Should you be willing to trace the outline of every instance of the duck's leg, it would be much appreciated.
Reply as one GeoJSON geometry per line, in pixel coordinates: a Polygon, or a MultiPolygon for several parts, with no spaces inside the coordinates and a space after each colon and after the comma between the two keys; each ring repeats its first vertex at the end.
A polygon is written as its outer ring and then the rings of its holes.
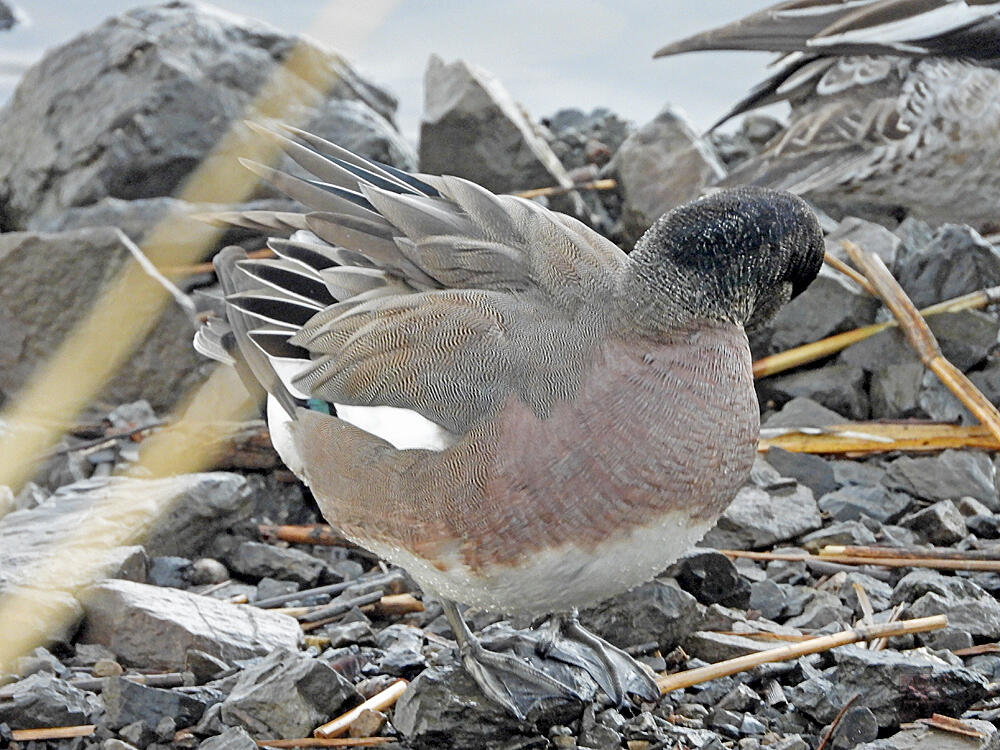
{"type": "Polygon", "coordinates": [[[455,636],[463,666],[487,697],[504,707],[521,720],[538,704],[554,700],[571,700],[583,702],[584,698],[574,687],[534,667],[515,655],[495,652],[485,648],[471,631],[453,602],[442,599],[441,604],[455,636]]]}
{"type": "Polygon", "coordinates": [[[538,648],[542,655],[557,659],[584,669],[617,706],[621,706],[625,702],[626,694],[632,694],[651,702],[659,699],[660,692],[649,670],[628,654],[582,626],[575,610],[567,615],[553,615],[538,641],[538,648]]]}

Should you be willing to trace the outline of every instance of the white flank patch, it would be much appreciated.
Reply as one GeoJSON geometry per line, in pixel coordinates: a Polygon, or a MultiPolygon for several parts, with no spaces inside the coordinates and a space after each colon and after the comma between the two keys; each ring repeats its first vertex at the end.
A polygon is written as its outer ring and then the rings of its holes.
{"type": "Polygon", "coordinates": [[[412,410],[395,407],[383,406],[368,407],[334,404],[338,417],[356,427],[387,441],[398,449],[424,449],[434,451],[444,450],[455,442],[456,437],[444,428],[412,410]]]}
{"type": "Polygon", "coordinates": [[[269,394],[267,398],[266,410],[268,427],[271,443],[286,466],[301,480],[306,484],[304,466],[294,441],[291,431],[292,418],[274,397],[269,394]]]}

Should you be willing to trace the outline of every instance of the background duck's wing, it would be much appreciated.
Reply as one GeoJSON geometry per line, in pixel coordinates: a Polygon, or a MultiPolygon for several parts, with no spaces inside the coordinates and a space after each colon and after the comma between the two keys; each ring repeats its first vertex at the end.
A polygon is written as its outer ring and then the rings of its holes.
{"type": "Polygon", "coordinates": [[[626,257],[617,247],[576,220],[513,196],[497,196],[461,178],[410,175],[363,159],[312,136],[300,135],[304,144],[271,133],[311,177],[297,177],[255,164],[251,168],[299,201],[321,210],[303,216],[306,229],[270,243],[280,259],[271,261],[239,261],[236,268],[253,279],[259,289],[229,296],[231,306],[260,323],[245,336],[265,352],[291,393],[299,398],[317,397],[338,405],[399,407],[414,411],[458,435],[515,395],[541,414],[571,386],[603,324],[602,307],[618,289],[626,257]]]}
{"type": "Polygon", "coordinates": [[[901,55],[935,55],[995,60],[1000,56],[1000,2],[985,2],[973,0],[793,0],[774,5],[729,24],[705,31],[666,45],[655,53],[656,57],[700,50],[750,50],[784,52],[806,52],[823,55],[892,54],[901,55]]]}

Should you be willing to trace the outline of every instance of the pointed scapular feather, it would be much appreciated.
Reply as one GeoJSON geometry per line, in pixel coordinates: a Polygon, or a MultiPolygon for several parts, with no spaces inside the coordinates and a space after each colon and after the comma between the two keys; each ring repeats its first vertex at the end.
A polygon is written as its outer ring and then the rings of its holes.
{"type": "Polygon", "coordinates": [[[423,196],[393,194],[368,185],[361,185],[362,192],[384,217],[410,239],[417,240],[428,236],[442,234],[464,234],[475,236],[475,228],[471,221],[459,212],[445,200],[423,196]]]}
{"type": "Polygon", "coordinates": [[[309,361],[311,357],[309,350],[289,343],[291,336],[288,330],[254,329],[249,332],[249,337],[270,357],[289,359],[297,359],[309,361]]]}

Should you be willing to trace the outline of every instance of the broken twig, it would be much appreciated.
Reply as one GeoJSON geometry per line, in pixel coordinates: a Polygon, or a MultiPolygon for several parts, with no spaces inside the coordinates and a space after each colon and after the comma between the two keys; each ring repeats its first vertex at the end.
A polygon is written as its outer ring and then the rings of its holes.
{"type": "Polygon", "coordinates": [[[947,626],[947,619],[943,614],[899,622],[857,628],[803,642],[723,661],[718,663],[674,674],[661,676],[656,680],[662,694],[711,680],[745,671],[762,664],[791,660],[810,654],[826,651],[839,646],[886,637],[936,630],[947,626]]]}
{"type": "Polygon", "coordinates": [[[347,732],[352,722],[366,710],[377,711],[382,711],[392,706],[404,692],[408,684],[406,680],[400,679],[351,710],[314,730],[314,735],[319,738],[332,738],[337,737],[347,732]]]}

